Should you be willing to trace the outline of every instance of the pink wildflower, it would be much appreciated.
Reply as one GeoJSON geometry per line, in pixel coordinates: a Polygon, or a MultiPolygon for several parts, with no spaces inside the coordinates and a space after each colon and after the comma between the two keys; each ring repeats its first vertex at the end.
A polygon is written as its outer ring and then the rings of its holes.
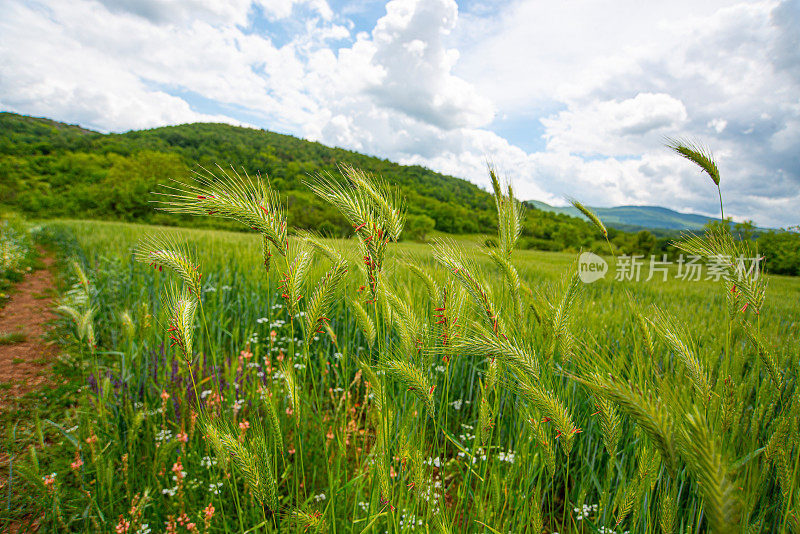
{"type": "Polygon", "coordinates": [[[74,471],[76,471],[80,469],[83,464],[83,462],[80,456],[79,452],[76,451],[75,456],[75,461],[71,463],[70,468],[74,471]]]}
{"type": "Polygon", "coordinates": [[[130,522],[124,519],[122,515],[119,516],[119,521],[115,528],[116,534],[123,534],[128,532],[130,527],[130,522]]]}

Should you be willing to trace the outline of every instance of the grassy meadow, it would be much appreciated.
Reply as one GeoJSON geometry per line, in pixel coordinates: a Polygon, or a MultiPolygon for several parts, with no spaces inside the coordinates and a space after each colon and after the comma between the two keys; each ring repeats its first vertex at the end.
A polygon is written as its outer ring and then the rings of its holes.
{"type": "MultiPolygon", "coordinates": [[[[577,278],[576,254],[514,250],[517,203],[498,188],[499,227],[496,248],[485,249],[482,238],[442,239],[430,244],[391,242],[400,211],[391,195],[363,197],[370,235],[354,223],[354,238],[337,240],[301,235],[281,239],[283,229],[264,217],[254,234],[74,220],[44,221],[38,233],[61,255],[63,317],[56,332],[65,350],[56,368],[68,382],[59,389],[60,404],[6,428],[5,442],[13,455],[4,520],[21,526],[37,520],[45,531],[138,532],[518,532],[577,533],[798,532],[798,429],[800,401],[796,386],[800,348],[800,279],[768,275],[754,279],[728,268],[721,280],[682,281],[672,266],[667,281],[614,281],[614,257],[606,278],[586,285],[577,278]],[[264,269],[265,250],[271,251],[270,270],[264,269]]],[[[692,249],[746,245],[698,237],[692,249]]]]}

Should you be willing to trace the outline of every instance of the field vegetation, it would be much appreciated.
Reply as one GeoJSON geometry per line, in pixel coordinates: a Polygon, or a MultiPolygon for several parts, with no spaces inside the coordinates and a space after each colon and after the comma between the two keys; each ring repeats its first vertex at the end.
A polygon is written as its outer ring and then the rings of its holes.
{"type": "MultiPolygon", "coordinates": [[[[401,193],[382,180],[347,166],[308,179],[308,189],[339,212],[350,230],[348,238],[326,239],[303,231],[290,236],[285,197],[266,182],[221,169],[158,197],[160,209],[184,215],[225,217],[253,232],[166,228],[117,222],[51,221],[36,232],[38,240],[59,252],[64,275],[59,340],[65,349],[57,369],[68,381],[49,395],[47,409],[6,425],[6,449],[10,451],[6,522],[33,523],[51,531],[134,532],[572,532],[577,533],[798,532],[799,495],[798,279],[740,270],[730,258],[754,255],[750,241],[734,239],[726,225],[682,239],[676,247],[720,266],[717,280],[662,280],[581,282],[575,254],[517,249],[526,215],[508,187],[492,172],[496,229],[491,239],[441,238],[432,244],[398,243],[408,214],[401,193]]],[[[613,264],[619,249],[607,241],[608,231],[595,217],[593,231],[613,264]]],[[[691,161],[703,163],[702,153],[688,148],[691,161]]]]}

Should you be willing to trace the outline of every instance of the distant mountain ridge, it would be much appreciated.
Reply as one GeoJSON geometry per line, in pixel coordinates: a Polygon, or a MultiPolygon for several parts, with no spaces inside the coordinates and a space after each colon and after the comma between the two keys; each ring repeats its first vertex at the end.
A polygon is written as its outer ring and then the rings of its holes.
{"type": "MultiPolygon", "coordinates": [[[[628,231],[638,229],[693,230],[701,230],[706,223],[717,219],[703,215],[688,213],[681,213],[671,209],[658,206],[640,206],[626,205],[613,207],[590,207],[606,225],[628,231]]],[[[574,206],[556,207],[540,201],[532,200],[526,202],[529,206],[545,211],[585,218],[574,206]]]]}

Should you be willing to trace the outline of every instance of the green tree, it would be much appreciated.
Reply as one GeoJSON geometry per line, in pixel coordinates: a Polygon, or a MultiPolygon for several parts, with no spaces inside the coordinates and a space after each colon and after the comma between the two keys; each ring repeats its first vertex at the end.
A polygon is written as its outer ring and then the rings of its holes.
{"type": "Polygon", "coordinates": [[[420,242],[424,242],[428,234],[434,229],[436,222],[434,219],[425,215],[416,215],[410,214],[407,218],[406,224],[402,236],[403,239],[409,239],[420,242]]]}
{"type": "Polygon", "coordinates": [[[646,230],[642,230],[636,234],[634,242],[634,252],[640,254],[647,256],[651,255],[655,251],[657,244],[657,239],[652,233],[646,230]]]}
{"type": "Polygon", "coordinates": [[[759,254],[763,255],[765,259],[765,263],[764,267],[767,272],[774,274],[782,274],[787,275],[800,276],[800,231],[796,230],[792,231],[770,231],[763,234],[758,238],[757,242],[759,254]]]}

